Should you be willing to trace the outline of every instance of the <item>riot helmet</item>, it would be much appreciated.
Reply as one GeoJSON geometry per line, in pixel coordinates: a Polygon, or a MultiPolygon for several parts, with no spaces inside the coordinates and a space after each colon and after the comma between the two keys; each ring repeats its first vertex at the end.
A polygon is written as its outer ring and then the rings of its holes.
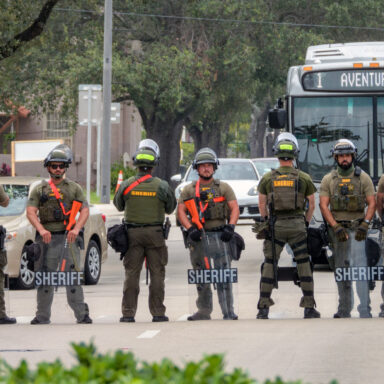
{"type": "Polygon", "coordinates": [[[62,144],[60,144],[54,148],[49,152],[47,156],[44,160],[44,167],[48,167],[51,162],[60,162],[65,164],[67,168],[72,163],[73,157],[72,152],[68,145],[62,144]]]}
{"type": "Polygon", "coordinates": [[[298,142],[294,135],[288,132],[283,133],[279,134],[272,149],[274,154],[276,158],[287,160],[291,159],[294,160],[298,156],[299,152],[299,147],[298,142]]]}
{"type": "Polygon", "coordinates": [[[133,164],[137,167],[143,167],[147,168],[148,167],[152,168],[158,164],[160,159],[160,151],[158,146],[156,142],[150,139],[145,139],[140,142],[137,150],[133,157],[133,164]]]}
{"type": "Polygon", "coordinates": [[[347,139],[339,139],[331,150],[331,152],[336,161],[338,155],[345,154],[351,154],[354,159],[356,158],[357,154],[357,149],[353,142],[347,139]]]}
{"type": "Polygon", "coordinates": [[[198,165],[203,164],[213,164],[214,170],[216,170],[219,164],[219,161],[215,152],[211,149],[207,147],[200,149],[196,154],[192,164],[193,169],[197,169],[198,165]]]}

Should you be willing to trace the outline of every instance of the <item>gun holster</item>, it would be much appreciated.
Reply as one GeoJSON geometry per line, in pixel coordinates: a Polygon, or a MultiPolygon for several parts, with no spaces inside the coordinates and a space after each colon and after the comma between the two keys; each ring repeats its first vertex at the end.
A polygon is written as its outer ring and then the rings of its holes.
{"type": "Polygon", "coordinates": [[[0,224],[0,251],[5,249],[5,243],[6,233],[6,229],[2,226],[0,224]]]}
{"type": "Polygon", "coordinates": [[[76,239],[76,243],[78,247],[82,250],[84,250],[85,246],[84,235],[84,228],[82,228],[79,233],[76,239]]]}

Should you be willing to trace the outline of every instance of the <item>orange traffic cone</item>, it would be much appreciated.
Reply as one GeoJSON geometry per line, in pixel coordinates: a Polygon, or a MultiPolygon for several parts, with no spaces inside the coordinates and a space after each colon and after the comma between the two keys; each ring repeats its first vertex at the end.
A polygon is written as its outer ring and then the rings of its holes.
{"type": "Polygon", "coordinates": [[[117,192],[123,180],[123,172],[124,171],[120,170],[117,183],[115,193],[117,192]]]}

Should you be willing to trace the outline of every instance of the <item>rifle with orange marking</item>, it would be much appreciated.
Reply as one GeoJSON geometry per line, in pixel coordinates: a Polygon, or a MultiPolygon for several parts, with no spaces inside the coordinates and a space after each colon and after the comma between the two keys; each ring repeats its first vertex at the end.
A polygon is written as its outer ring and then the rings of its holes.
{"type": "MultiPolygon", "coordinates": [[[[197,208],[196,202],[193,198],[188,200],[184,201],[184,203],[187,209],[190,214],[192,223],[196,225],[198,229],[202,232],[202,237],[204,256],[204,265],[205,269],[209,270],[212,269],[210,258],[208,255],[208,250],[207,239],[205,231],[203,226],[201,222],[201,218],[199,214],[199,212],[197,208]]],[[[216,289],[216,284],[213,284],[215,289],[216,289]]]]}
{"type": "MultiPolygon", "coordinates": [[[[82,202],[75,200],[74,199],[72,206],[69,217],[64,236],[64,244],[63,249],[59,262],[57,271],[64,272],[65,270],[66,263],[65,254],[68,247],[68,243],[67,236],[69,231],[73,228],[76,223],[76,217],[82,206],[82,202]]],[[[56,285],[56,291],[58,287],[56,285]]]]}

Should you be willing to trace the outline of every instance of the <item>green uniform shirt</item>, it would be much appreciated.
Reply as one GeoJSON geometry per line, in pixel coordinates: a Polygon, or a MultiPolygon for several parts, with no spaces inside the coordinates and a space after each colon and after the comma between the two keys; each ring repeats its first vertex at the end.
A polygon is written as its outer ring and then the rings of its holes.
{"type": "Polygon", "coordinates": [[[161,225],[164,221],[165,217],[165,213],[169,214],[173,212],[176,206],[176,201],[174,193],[167,182],[156,177],[152,177],[142,182],[131,190],[130,192],[124,195],[124,191],[135,181],[146,174],[140,172],[138,175],[123,181],[114,197],[113,203],[119,211],[124,211],[124,220],[128,223],[140,225],[147,224],[155,225],[157,224],[161,225]]]}
{"type": "MultiPolygon", "coordinates": [[[[364,197],[373,196],[375,192],[373,183],[369,175],[362,170],[360,175],[361,185],[361,192],[364,197]]],[[[362,212],[333,211],[332,211],[333,216],[336,221],[349,221],[363,219],[365,214],[362,212]]],[[[320,188],[320,196],[332,198],[331,183],[333,178],[332,171],[323,177],[320,188]]],[[[340,177],[347,178],[352,178],[354,174],[354,168],[352,168],[351,172],[341,176],[339,172],[340,177]]]]}
{"type": "MultiPolygon", "coordinates": [[[[63,212],[50,186],[46,181],[43,181],[35,187],[34,187],[30,194],[27,204],[27,206],[35,207],[39,209],[39,214],[41,217],[40,210],[43,209],[52,212],[56,210],[63,212]],[[45,195],[47,199],[41,197],[45,195]]],[[[87,202],[82,189],[77,183],[67,179],[63,179],[56,187],[61,197],[66,213],[71,209],[73,201],[77,200],[83,203],[82,207],[88,207],[88,202],[87,202]]],[[[53,221],[53,220],[42,224],[45,229],[51,232],[56,232],[65,230],[64,220],[53,221]]]]}
{"type": "MultiPolygon", "coordinates": [[[[311,177],[306,173],[302,171],[299,171],[299,179],[298,192],[302,193],[303,197],[307,197],[315,193],[317,189],[313,183],[311,177]]],[[[267,195],[272,191],[272,182],[271,184],[272,171],[265,173],[258,185],[258,191],[260,194],[267,195]]],[[[280,212],[276,212],[276,216],[296,216],[303,215],[304,211],[300,209],[294,210],[287,210],[280,212]]],[[[289,173],[292,167],[284,166],[277,169],[280,173],[285,174],[289,173]]]]}
{"type": "MultiPolygon", "coordinates": [[[[225,201],[221,203],[215,203],[215,205],[220,206],[220,205],[224,206],[222,218],[208,219],[205,220],[204,227],[207,230],[225,225],[229,217],[229,211],[228,207],[227,202],[232,201],[237,199],[234,192],[230,185],[224,182],[213,179],[209,184],[200,184],[200,194],[203,192],[207,194],[207,200],[202,202],[203,205],[212,203],[212,198],[221,196],[225,198],[225,201]]],[[[193,182],[184,187],[179,198],[179,203],[182,203],[187,200],[191,199],[195,197],[195,188],[196,184],[193,182]]]]}

